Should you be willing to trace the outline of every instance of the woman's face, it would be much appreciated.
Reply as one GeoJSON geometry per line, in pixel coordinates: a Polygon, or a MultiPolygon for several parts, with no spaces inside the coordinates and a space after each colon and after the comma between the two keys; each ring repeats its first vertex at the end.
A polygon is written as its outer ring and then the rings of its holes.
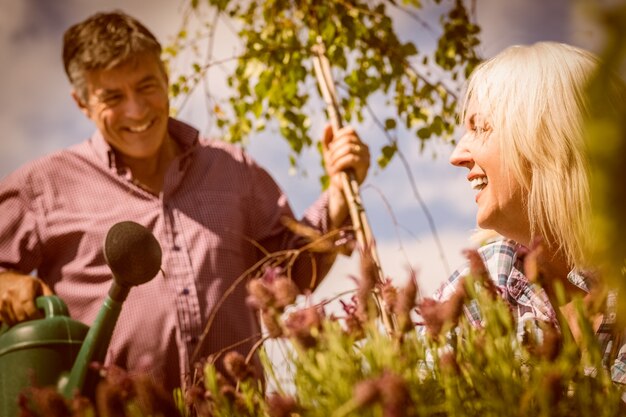
{"type": "Polygon", "coordinates": [[[502,164],[502,157],[500,148],[499,133],[493,129],[486,115],[480,111],[479,107],[475,101],[470,101],[464,122],[466,132],[457,145],[450,158],[450,162],[455,166],[464,167],[469,170],[467,178],[471,186],[476,192],[475,201],[477,205],[476,223],[480,228],[494,230],[505,237],[513,239],[521,243],[529,238],[529,229],[525,204],[521,185],[514,178],[512,171],[502,164]]]}

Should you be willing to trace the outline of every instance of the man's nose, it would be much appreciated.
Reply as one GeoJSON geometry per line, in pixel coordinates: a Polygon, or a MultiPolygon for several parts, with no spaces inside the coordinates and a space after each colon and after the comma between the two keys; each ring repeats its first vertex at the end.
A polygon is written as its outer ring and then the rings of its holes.
{"type": "Polygon", "coordinates": [[[144,117],[146,113],[148,108],[146,101],[140,94],[130,94],[128,97],[125,108],[127,117],[136,118],[138,119],[144,117]]]}

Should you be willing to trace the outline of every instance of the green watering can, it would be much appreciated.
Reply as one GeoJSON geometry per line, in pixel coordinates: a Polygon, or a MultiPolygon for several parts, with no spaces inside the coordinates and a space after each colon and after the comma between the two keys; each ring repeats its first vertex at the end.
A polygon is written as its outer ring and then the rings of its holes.
{"type": "Polygon", "coordinates": [[[70,398],[76,393],[92,398],[99,378],[97,371],[90,369],[89,363],[104,361],[110,340],[123,303],[132,287],[150,281],[160,271],[162,254],[160,244],[147,229],[137,223],[126,221],[114,225],[108,232],[104,244],[104,253],[106,261],[113,274],[113,282],[108,294],[91,328],[70,318],[65,303],[55,295],[36,298],[36,306],[43,311],[44,318],[20,323],[10,328],[3,326],[0,330],[0,416],[5,417],[19,416],[18,399],[21,393],[28,394],[27,388],[31,386],[55,386],[66,398],[70,398]]]}

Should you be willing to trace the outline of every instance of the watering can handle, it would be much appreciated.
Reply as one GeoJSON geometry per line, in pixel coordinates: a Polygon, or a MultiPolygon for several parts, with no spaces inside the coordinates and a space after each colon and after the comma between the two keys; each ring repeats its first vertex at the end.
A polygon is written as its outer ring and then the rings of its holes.
{"type": "Polygon", "coordinates": [[[69,313],[68,309],[66,305],[58,296],[54,295],[48,296],[41,296],[37,297],[35,301],[37,308],[44,311],[45,318],[55,317],[62,316],[68,317],[69,313]]]}
{"type": "MultiPolygon", "coordinates": [[[[69,312],[67,307],[65,303],[58,296],[54,295],[48,296],[40,296],[35,299],[35,304],[38,310],[43,310],[44,316],[45,318],[56,317],[62,316],[69,317],[69,312]]],[[[0,335],[1,335],[8,331],[11,328],[5,323],[0,322],[0,335]]]]}

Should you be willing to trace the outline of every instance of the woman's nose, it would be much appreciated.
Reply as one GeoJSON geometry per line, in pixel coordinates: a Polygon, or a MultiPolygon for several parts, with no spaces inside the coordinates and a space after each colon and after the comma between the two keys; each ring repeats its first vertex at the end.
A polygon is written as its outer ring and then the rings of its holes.
{"type": "Polygon", "coordinates": [[[467,166],[471,163],[472,159],[471,153],[467,145],[469,141],[468,138],[468,134],[465,134],[460,140],[453,151],[448,161],[453,165],[461,167],[467,166]]]}

